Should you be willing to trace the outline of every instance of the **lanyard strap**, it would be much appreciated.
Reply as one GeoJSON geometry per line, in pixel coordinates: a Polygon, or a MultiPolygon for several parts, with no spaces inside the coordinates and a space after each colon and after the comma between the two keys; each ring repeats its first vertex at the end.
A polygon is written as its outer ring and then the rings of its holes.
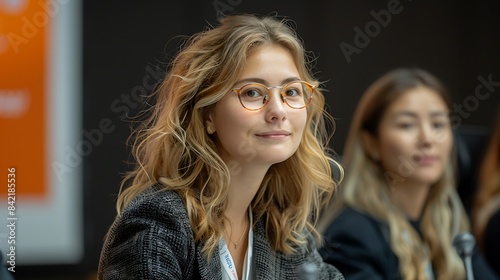
{"type": "Polygon", "coordinates": [[[227,274],[230,278],[232,280],[238,280],[238,276],[236,270],[234,262],[231,256],[228,248],[222,238],[219,243],[220,259],[222,265],[227,274]]]}
{"type": "MultiPolygon", "coordinates": [[[[223,279],[238,280],[238,276],[235,265],[234,261],[229,251],[228,247],[223,238],[221,238],[219,242],[219,248],[220,262],[226,273],[227,277],[225,277],[223,272],[223,279]]],[[[252,264],[253,256],[252,258],[253,246],[253,232],[252,228],[253,220],[251,209],[248,210],[250,225],[248,235],[248,240],[247,251],[245,254],[244,266],[242,272],[242,279],[253,279],[252,264]]]]}

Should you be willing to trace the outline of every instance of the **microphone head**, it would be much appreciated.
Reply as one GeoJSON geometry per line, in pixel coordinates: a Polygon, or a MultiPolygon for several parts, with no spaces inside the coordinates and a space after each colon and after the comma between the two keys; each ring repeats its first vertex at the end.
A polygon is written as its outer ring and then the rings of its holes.
{"type": "Polygon", "coordinates": [[[318,269],[314,263],[306,262],[300,268],[299,275],[299,279],[304,280],[314,280],[318,279],[318,273],[319,273],[318,269]]]}
{"type": "Polygon", "coordinates": [[[456,235],[453,240],[453,246],[454,246],[457,253],[460,257],[471,256],[472,254],[473,249],[475,245],[475,239],[473,235],[471,233],[467,232],[463,232],[456,235]]]}

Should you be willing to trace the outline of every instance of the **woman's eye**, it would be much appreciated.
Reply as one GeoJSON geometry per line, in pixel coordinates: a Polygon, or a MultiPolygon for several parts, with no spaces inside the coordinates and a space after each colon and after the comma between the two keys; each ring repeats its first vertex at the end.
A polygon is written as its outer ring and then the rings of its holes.
{"type": "Polygon", "coordinates": [[[299,90],[295,89],[287,89],[286,92],[286,96],[289,97],[300,96],[301,94],[301,92],[299,90]]]}
{"type": "Polygon", "coordinates": [[[244,96],[250,98],[262,97],[263,95],[259,90],[255,89],[250,89],[244,92],[244,96]]]}
{"type": "Polygon", "coordinates": [[[405,129],[409,129],[415,126],[414,125],[413,123],[398,123],[397,126],[398,128],[405,129]]]}
{"type": "Polygon", "coordinates": [[[433,122],[433,127],[437,129],[441,129],[445,127],[446,125],[446,123],[444,122],[435,122],[434,124],[433,122]]]}

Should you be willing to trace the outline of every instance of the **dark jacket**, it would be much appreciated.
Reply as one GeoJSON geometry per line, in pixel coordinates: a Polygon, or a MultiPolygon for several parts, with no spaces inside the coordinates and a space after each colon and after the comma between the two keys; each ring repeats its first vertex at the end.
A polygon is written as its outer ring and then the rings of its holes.
{"type": "Polygon", "coordinates": [[[484,246],[484,255],[486,259],[489,264],[495,271],[500,278],[500,210],[496,210],[498,211],[492,215],[486,227],[483,238],[484,246]]]}
{"type": "MultiPolygon", "coordinates": [[[[325,234],[325,246],[319,250],[326,263],[332,264],[339,269],[347,280],[370,279],[392,280],[401,279],[399,272],[399,264],[396,256],[392,251],[389,242],[389,230],[387,226],[370,216],[359,212],[351,208],[345,208],[334,220],[329,226],[325,234]]],[[[486,280],[497,279],[482,257],[475,252],[472,258],[472,262],[475,280],[486,280]]]]}
{"type": "MultiPolygon", "coordinates": [[[[195,243],[188,216],[183,200],[175,191],[163,191],[155,192],[148,190],[136,197],[116,219],[108,233],[101,255],[98,272],[98,279],[170,279],[222,279],[218,247],[214,252],[209,263],[201,253],[203,243],[195,243]]],[[[259,220],[254,229],[254,235],[253,254],[256,279],[297,279],[298,270],[304,263],[309,262],[315,263],[319,267],[320,275],[319,279],[344,279],[338,270],[331,265],[325,264],[314,246],[310,248],[300,248],[296,254],[288,255],[274,251],[267,240],[263,221],[259,220]]]]}

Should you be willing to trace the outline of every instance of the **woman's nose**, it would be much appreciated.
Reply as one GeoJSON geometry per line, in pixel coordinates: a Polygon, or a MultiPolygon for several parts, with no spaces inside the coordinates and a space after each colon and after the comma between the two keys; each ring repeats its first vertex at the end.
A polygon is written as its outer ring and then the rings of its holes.
{"type": "Polygon", "coordinates": [[[285,104],[285,101],[283,96],[280,91],[280,89],[271,89],[269,93],[268,94],[268,102],[264,108],[265,109],[267,110],[266,115],[266,119],[269,121],[284,121],[286,118],[286,107],[289,106],[285,104]]]}

